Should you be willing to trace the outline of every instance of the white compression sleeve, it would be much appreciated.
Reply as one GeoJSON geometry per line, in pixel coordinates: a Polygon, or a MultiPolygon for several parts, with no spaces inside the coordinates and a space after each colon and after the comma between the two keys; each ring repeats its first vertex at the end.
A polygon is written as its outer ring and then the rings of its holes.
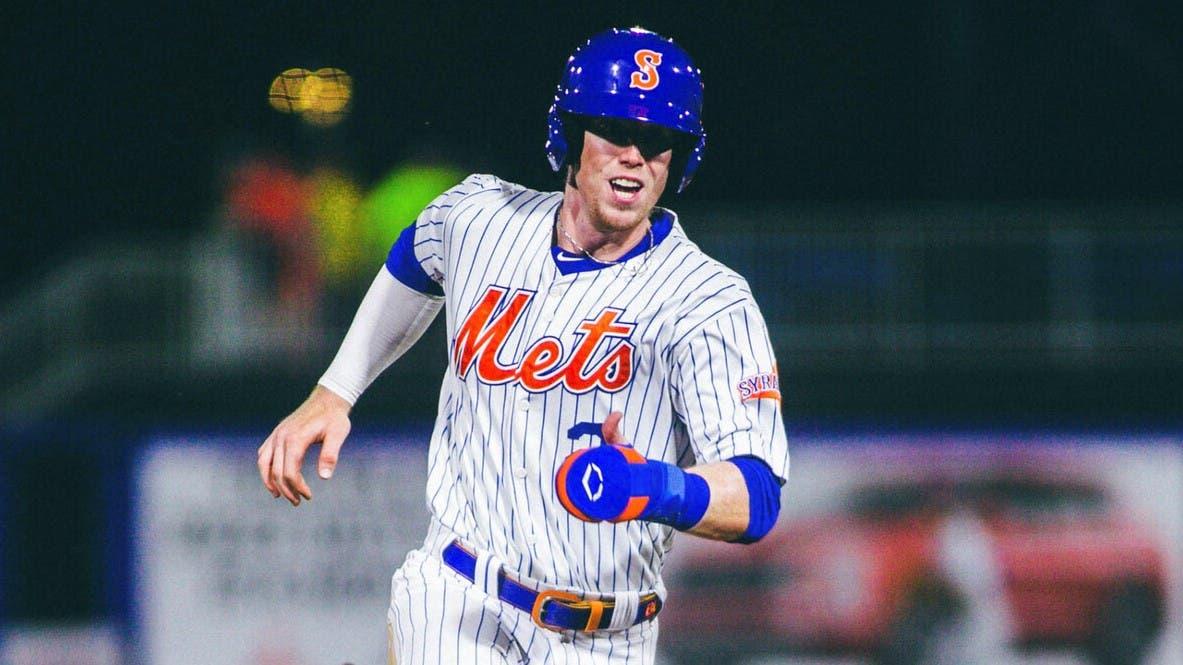
{"type": "Polygon", "coordinates": [[[388,367],[420,338],[440,310],[445,299],[420,293],[401,283],[383,266],[369,288],[333,361],[318,383],[353,404],[376,377],[388,367]]]}

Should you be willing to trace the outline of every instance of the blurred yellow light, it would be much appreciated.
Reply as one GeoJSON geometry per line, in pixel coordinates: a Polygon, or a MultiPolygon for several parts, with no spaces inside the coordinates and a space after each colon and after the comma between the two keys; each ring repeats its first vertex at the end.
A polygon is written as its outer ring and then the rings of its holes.
{"type": "Polygon", "coordinates": [[[269,92],[269,100],[272,107],[284,113],[299,113],[307,123],[323,126],[335,124],[343,118],[351,98],[353,85],[351,77],[344,71],[338,68],[321,68],[314,72],[303,68],[292,68],[284,71],[272,81],[269,92]]]}
{"type": "Polygon", "coordinates": [[[322,68],[315,71],[315,79],[318,83],[316,90],[317,99],[316,110],[327,113],[338,113],[344,111],[351,98],[352,88],[352,78],[342,70],[334,68],[322,68]]]}
{"type": "Polygon", "coordinates": [[[309,70],[301,68],[291,68],[284,71],[271,82],[269,93],[269,102],[272,107],[281,112],[285,113],[300,112],[306,109],[306,98],[303,94],[304,84],[312,74],[309,70]]]}
{"type": "Polygon", "coordinates": [[[317,229],[320,266],[323,274],[330,282],[339,282],[356,277],[363,271],[369,271],[373,264],[364,260],[358,216],[358,211],[362,196],[361,188],[345,173],[329,168],[319,168],[311,174],[308,180],[310,194],[309,201],[309,214],[317,229]]]}

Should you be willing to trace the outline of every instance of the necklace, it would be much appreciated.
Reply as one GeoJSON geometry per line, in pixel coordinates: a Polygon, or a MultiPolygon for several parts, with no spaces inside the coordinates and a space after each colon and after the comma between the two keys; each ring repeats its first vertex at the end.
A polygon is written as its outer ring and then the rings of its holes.
{"type": "MultiPolygon", "coordinates": [[[[556,225],[562,234],[578,251],[597,264],[608,266],[621,263],[623,259],[611,260],[602,260],[597,258],[589,251],[583,247],[566,231],[564,226],[556,213],[556,225]]],[[[649,242],[649,247],[647,251],[652,250],[655,245],[655,239],[652,224],[651,222],[647,230],[649,242]]]]}

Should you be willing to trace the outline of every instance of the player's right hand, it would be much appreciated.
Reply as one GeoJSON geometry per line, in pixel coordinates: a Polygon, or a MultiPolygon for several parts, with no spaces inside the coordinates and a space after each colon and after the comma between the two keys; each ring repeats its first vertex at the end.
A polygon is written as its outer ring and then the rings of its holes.
{"type": "Polygon", "coordinates": [[[258,468],[263,484],[274,497],[284,496],[293,506],[298,506],[302,499],[312,500],[312,494],[301,472],[305,454],[312,445],[322,444],[318,462],[319,476],[326,479],[330,477],[336,465],[341,447],[350,430],[351,424],[348,416],[351,406],[347,401],[319,384],[305,402],[279,424],[258,449],[258,468]]]}

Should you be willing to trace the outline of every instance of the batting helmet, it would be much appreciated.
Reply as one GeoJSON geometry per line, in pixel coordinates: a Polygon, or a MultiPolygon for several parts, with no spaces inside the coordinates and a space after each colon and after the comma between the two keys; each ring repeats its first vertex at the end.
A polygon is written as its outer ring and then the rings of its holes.
{"type": "Polygon", "coordinates": [[[552,167],[556,172],[563,166],[568,150],[568,140],[563,128],[569,114],[594,117],[609,117],[657,124],[689,135],[692,145],[679,167],[681,175],[678,193],[687,186],[702,159],[706,137],[701,120],[703,89],[700,70],[695,67],[688,54],[671,40],[641,28],[610,29],[593,37],[569,57],[548,116],[548,139],[545,147],[552,167]]]}

